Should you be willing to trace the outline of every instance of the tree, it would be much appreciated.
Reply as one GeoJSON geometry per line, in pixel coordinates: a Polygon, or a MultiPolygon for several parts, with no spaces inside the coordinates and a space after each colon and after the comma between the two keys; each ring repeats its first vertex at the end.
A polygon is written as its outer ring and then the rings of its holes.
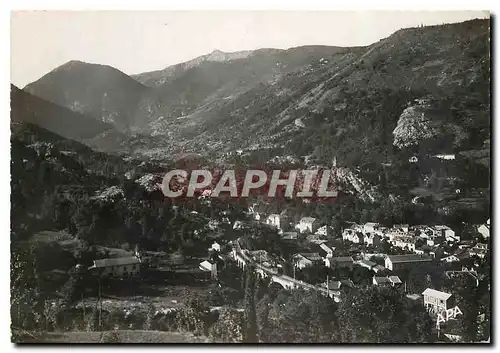
{"type": "Polygon", "coordinates": [[[11,264],[11,316],[13,332],[19,330],[35,331],[42,328],[44,307],[45,307],[45,301],[40,290],[36,270],[36,259],[33,247],[22,247],[18,245],[12,247],[11,264]]]}
{"type": "Polygon", "coordinates": [[[191,296],[193,297],[188,297],[181,307],[176,316],[177,325],[179,328],[198,335],[205,334],[206,324],[207,320],[207,316],[209,309],[202,297],[196,296],[191,296]]]}
{"type": "Polygon", "coordinates": [[[155,312],[155,310],[154,306],[150,303],[148,304],[148,308],[146,316],[145,326],[145,330],[153,330],[153,324],[155,312]]]}
{"type": "Polygon", "coordinates": [[[211,329],[210,334],[210,338],[218,342],[230,343],[237,342],[241,342],[243,339],[243,330],[244,322],[243,324],[244,315],[236,310],[229,308],[223,308],[219,314],[219,316],[216,322],[211,329]]]}
{"type": "Polygon", "coordinates": [[[432,321],[421,305],[409,305],[402,294],[392,288],[367,287],[359,289],[343,297],[336,315],[339,329],[338,338],[340,342],[395,343],[432,342],[431,332],[432,321]]]}
{"type": "Polygon", "coordinates": [[[334,336],[338,329],[336,326],[336,321],[331,319],[336,316],[336,303],[330,298],[324,296],[316,292],[307,292],[301,289],[297,289],[291,292],[284,290],[280,291],[269,306],[267,329],[264,336],[266,342],[298,342],[302,343],[313,342],[330,342],[334,341],[334,336]]]}
{"type": "Polygon", "coordinates": [[[249,343],[253,343],[258,342],[257,321],[255,302],[256,286],[256,277],[254,269],[252,265],[249,265],[247,269],[247,276],[246,276],[244,305],[245,309],[245,325],[244,338],[245,342],[249,343]]]}

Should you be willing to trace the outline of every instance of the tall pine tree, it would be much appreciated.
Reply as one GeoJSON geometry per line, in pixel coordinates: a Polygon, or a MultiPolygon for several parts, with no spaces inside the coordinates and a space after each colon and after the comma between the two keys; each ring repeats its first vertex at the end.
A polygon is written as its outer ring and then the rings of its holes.
{"type": "Polygon", "coordinates": [[[246,270],[246,282],[244,304],[245,302],[245,324],[244,341],[248,343],[258,343],[257,324],[257,319],[255,302],[256,282],[255,272],[253,266],[249,265],[246,270]]]}

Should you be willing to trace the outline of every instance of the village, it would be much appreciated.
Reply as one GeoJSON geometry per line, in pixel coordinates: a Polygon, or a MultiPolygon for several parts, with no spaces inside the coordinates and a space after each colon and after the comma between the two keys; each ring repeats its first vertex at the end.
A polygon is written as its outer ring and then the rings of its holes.
{"type": "MultiPolygon", "coordinates": [[[[476,288],[484,276],[479,268],[489,251],[490,220],[477,226],[477,238],[465,240],[447,225],[413,225],[401,224],[385,227],[377,223],[351,224],[336,235],[330,226],[321,223],[314,217],[303,217],[295,224],[285,212],[278,214],[265,214],[258,202],[249,206],[243,218],[231,223],[227,217],[222,217],[222,222],[212,218],[207,224],[210,229],[215,230],[222,225],[233,230],[231,239],[224,237],[216,238],[208,249],[206,258],[199,263],[199,270],[206,273],[208,280],[218,284],[219,273],[230,263],[236,263],[240,269],[253,268],[258,277],[287,290],[301,288],[307,291],[316,291],[338,303],[351,291],[361,287],[390,287],[402,293],[408,300],[421,303],[435,321],[438,332],[445,325],[444,335],[451,341],[460,340],[459,336],[450,331],[448,322],[452,323],[457,320],[462,312],[458,305],[464,298],[459,298],[459,293],[448,286],[444,289],[429,278],[445,279],[449,283],[465,281],[476,288]],[[279,235],[278,243],[288,250],[280,255],[270,249],[248,246],[248,232],[257,226],[279,235]]],[[[143,253],[136,248],[135,256],[96,260],[88,270],[92,273],[98,271],[100,277],[126,278],[140,277],[145,260],[149,267],[161,267],[163,254],[143,253]]],[[[480,313],[478,320],[484,320],[484,313],[480,313]]]]}

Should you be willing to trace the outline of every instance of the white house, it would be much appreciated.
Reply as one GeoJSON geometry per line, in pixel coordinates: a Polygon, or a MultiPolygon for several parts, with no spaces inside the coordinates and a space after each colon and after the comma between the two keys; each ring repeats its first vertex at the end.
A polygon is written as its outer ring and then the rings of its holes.
{"type": "MultiPolygon", "coordinates": [[[[445,225],[435,225],[433,228],[435,232],[436,236],[441,236],[447,239],[451,237],[455,237],[455,232],[449,227],[445,225]]],[[[460,240],[460,238],[457,239],[460,240]]]]}
{"type": "Polygon", "coordinates": [[[93,273],[97,273],[101,277],[112,277],[127,278],[137,276],[140,272],[140,268],[141,260],[139,256],[134,256],[130,257],[110,258],[105,259],[93,260],[93,266],[89,267],[89,270],[93,273]]]}
{"type": "Polygon", "coordinates": [[[378,234],[374,233],[366,233],[364,240],[364,243],[365,241],[366,245],[375,246],[379,245],[381,241],[381,237],[378,234]]]}
{"type": "Polygon", "coordinates": [[[390,270],[394,271],[404,267],[415,267],[423,264],[432,262],[432,258],[424,255],[410,254],[406,255],[388,255],[385,260],[385,267],[390,270]]]}
{"type": "Polygon", "coordinates": [[[394,227],[392,228],[400,230],[405,233],[409,231],[409,225],[407,224],[397,224],[399,225],[394,225],[394,227]]]}
{"type": "Polygon", "coordinates": [[[216,251],[220,252],[221,250],[221,245],[218,243],[214,241],[214,242],[208,250],[211,251],[216,251]]]}
{"type": "Polygon", "coordinates": [[[287,217],[283,215],[276,214],[272,214],[268,216],[266,220],[266,224],[273,226],[281,230],[285,229],[288,225],[287,217]]]}
{"type": "Polygon", "coordinates": [[[301,233],[309,232],[314,234],[319,227],[317,218],[310,217],[303,217],[297,225],[296,227],[300,232],[301,233]]]}
{"type": "Polygon", "coordinates": [[[294,264],[294,266],[300,269],[311,266],[315,264],[320,264],[323,260],[319,254],[317,253],[300,253],[293,256],[294,264]]]}
{"type": "Polygon", "coordinates": [[[489,218],[486,224],[483,224],[478,227],[478,232],[485,238],[489,238],[490,236],[490,220],[489,218]]]}
{"type": "Polygon", "coordinates": [[[242,221],[236,220],[233,226],[233,229],[237,230],[242,229],[243,229],[244,225],[242,221]]]}
{"type": "Polygon", "coordinates": [[[323,243],[319,245],[322,250],[326,253],[326,255],[325,257],[329,258],[333,256],[333,253],[335,249],[335,247],[328,246],[326,243],[323,243]]]}
{"type": "Polygon", "coordinates": [[[349,229],[344,229],[342,233],[342,237],[344,241],[349,241],[353,243],[360,244],[364,243],[364,236],[362,232],[353,229],[347,228],[349,229]]]}
{"type": "Polygon", "coordinates": [[[454,160],[455,158],[455,154],[436,154],[438,155],[434,155],[433,157],[444,160],[454,160]]]}
{"type": "Polygon", "coordinates": [[[315,234],[322,236],[326,236],[330,235],[331,231],[331,227],[325,225],[319,228],[318,229],[315,234]]]}
{"type": "Polygon", "coordinates": [[[335,266],[340,267],[345,267],[352,268],[354,263],[354,261],[352,257],[332,257],[324,259],[325,265],[327,267],[331,267],[335,266]]]}
{"type": "Polygon", "coordinates": [[[441,259],[442,262],[452,263],[453,262],[459,262],[460,260],[456,255],[452,254],[453,255],[450,255],[441,259]]]}
{"type": "Polygon", "coordinates": [[[411,251],[415,251],[415,245],[416,239],[412,237],[406,236],[398,236],[393,239],[392,243],[397,247],[404,249],[406,248],[411,251]]]}
{"type": "Polygon", "coordinates": [[[259,203],[255,203],[251,205],[250,205],[248,209],[248,213],[252,215],[253,219],[259,221],[263,220],[265,217],[266,212],[265,211],[267,206],[265,204],[259,203]]]}
{"type": "Polygon", "coordinates": [[[443,292],[429,288],[427,288],[422,294],[424,297],[424,305],[427,310],[431,309],[435,312],[439,312],[443,310],[447,310],[448,304],[448,299],[452,296],[449,293],[443,292]]]}
{"type": "Polygon", "coordinates": [[[372,222],[368,222],[363,225],[363,233],[372,233],[376,231],[379,227],[380,225],[381,224],[372,222]]]}
{"type": "Polygon", "coordinates": [[[381,277],[374,276],[373,279],[373,285],[378,285],[376,286],[385,285],[389,285],[394,286],[402,283],[401,279],[397,276],[393,276],[381,277]]]}
{"type": "Polygon", "coordinates": [[[357,262],[357,265],[364,267],[370,270],[377,265],[377,264],[371,261],[367,260],[361,260],[357,262]]]}
{"type": "Polygon", "coordinates": [[[471,256],[476,256],[482,259],[483,258],[485,257],[487,252],[488,252],[488,246],[487,244],[477,243],[474,247],[469,250],[470,257],[471,256]]]}

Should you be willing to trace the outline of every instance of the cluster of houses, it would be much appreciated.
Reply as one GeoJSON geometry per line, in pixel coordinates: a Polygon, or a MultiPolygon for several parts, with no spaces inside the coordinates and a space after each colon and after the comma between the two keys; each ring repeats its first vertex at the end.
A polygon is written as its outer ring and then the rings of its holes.
{"type": "Polygon", "coordinates": [[[327,236],[328,234],[329,227],[325,226],[321,226],[318,219],[311,217],[302,217],[298,223],[294,224],[288,215],[283,212],[279,214],[274,213],[267,215],[265,211],[265,205],[259,204],[254,204],[248,207],[248,212],[254,220],[262,222],[278,229],[279,233],[285,236],[290,236],[293,234],[316,234],[320,236],[327,236]]]}
{"type": "Polygon", "coordinates": [[[363,225],[353,224],[348,228],[343,230],[342,235],[343,240],[358,244],[362,244],[376,246],[385,240],[393,246],[419,254],[428,254],[435,257],[435,251],[443,242],[460,242],[460,238],[450,227],[443,225],[428,226],[426,225],[410,226],[406,224],[396,225],[391,228],[384,227],[377,223],[369,222],[363,225]]]}

